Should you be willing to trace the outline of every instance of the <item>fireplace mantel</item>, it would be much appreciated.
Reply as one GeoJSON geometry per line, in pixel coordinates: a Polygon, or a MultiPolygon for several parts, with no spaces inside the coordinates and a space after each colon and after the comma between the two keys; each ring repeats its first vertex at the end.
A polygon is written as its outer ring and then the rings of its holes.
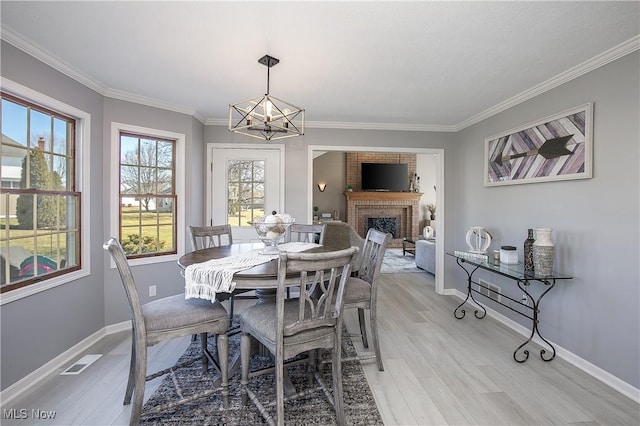
{"type": "Polygon", "coordinates": [[[399,192],[377,191],[363,191],[361,192],[345,191],[345,195],[347,202],[360,200],[375,201],[419,201],[423,193],[409,192],[399,192]]]}
{"type": "Polygon", "coordinates": [[[403,237],[410,237],[419,234],[418,226],[419,224],[419,203],[422,193],[408,192],[385,192],[387,191],[359,192],[345,191],[346,204],[347,204],[346,220],[355,229],[358,234],[364,237],[367,231],[367,220],[371,217],[396,217],[400,219],[401,226],[400,234],[393,239],[390,245],[392,247],[400,246],[403,237]]]}

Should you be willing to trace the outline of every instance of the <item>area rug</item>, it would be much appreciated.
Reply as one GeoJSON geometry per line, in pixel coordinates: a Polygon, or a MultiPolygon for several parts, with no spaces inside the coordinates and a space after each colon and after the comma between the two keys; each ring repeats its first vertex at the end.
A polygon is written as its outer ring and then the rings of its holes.
{"type": "MultiPolygon", "coordinates": [[[[242,406],[240,392],[240,370],[230,378],[229,410],[222,410],[222,400],[219,392],[194,402],[159,413],[141,417],[141,425],[257,425],[264,424],[263,418],[253,404],[249,402],[247,406],[242,406]]],[[[371,391],[359,362],[347,362],[342,364],[344,412],[346,423],[350,425],[382,425],[383,423],[371,391]]],[[[309,396],[285,404],[285,425],[329,425],[336,424],[335,412],[323,392],[317,392],[309,396]]],[[[215,369],[211,368],[209,374],[202,375],[200,359],[200,341],[191,344],[179,362],[197,359],[190,367],[176,370],[178,381],[186,396],[214,387],[215,369]]],[[[145,410],[177,399],[174,383],[168,375],[144,406],[145,410]]],[[[250,379],[250,386],[258,395],[261,401],[271,400],[275,390],[275,380],[273,374],[267,374],[250,379]]],[[[296,388],[304,389],[308,382],[305,366],[300,365],[289,368],[289,377],[296,388]]],[[[254,355],[250,360],[252,370],[273,364],[269,357],[254,355]]],[[[354,356],[356,352],[350,339],[346,335],[343,339],[343,356],[354,356]]],[[[239,335],[230,337],[230,359],[239,350],[239,335]]],[[[323,379],[330,389],[332,385],[331,366],[327,365],[322,374],[323,379]]]]}
{"type": "Polygon", "coordinates": [[[398,248],[388,248],[385,253],[381,269],[381,273],[407,273],[426,272],[416,266],[414,255],[407,252],[405,256],[402,253],[402,249],[398,248]]]}

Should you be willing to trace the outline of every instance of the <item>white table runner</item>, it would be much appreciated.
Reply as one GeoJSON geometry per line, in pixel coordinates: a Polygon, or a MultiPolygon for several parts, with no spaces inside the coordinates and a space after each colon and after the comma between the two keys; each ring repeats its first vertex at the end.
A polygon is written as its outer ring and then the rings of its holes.
{"type": "MultiPolygon", "coordinates": [[[[189,265],[185,271],[185,298],[199,298],[214,301],[217,293],[224,292],[230,293],[234,290],[236,285],[233,281],[233,275],[236,273],[276,259],[279,255],[264,255],[259,253],[259,250],[253,250],[249,252],[218,259],[213,259],[205,262],[189,265]]],[[[294,242],[279,245],[280,251],[289,252],[300,252],[322,246],[314,243],[294,242]]]]}

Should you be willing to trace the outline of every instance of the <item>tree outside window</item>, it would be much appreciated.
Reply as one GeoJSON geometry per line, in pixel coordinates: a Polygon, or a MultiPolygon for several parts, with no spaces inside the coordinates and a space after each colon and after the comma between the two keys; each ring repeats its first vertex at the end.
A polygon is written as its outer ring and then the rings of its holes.
{"type": "Polygon", "coordinates": [[[177,252],[175,173],[175,141],[144,135],[120,132],[120,237],[124,250],[130,258],[153,256],[160,254],[171,254],[177,252]]]}

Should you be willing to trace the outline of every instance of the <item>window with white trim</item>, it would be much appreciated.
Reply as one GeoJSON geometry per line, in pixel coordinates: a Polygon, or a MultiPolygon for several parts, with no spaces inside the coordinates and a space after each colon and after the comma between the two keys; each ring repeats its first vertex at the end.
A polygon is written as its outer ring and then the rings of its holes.
{"type": "MultiPolygon", "coordinates": [[[[81,270],[81,222],[82,194],[79,190],[81,170],[78,160],[82,135],[79,129],[84,118],[74,117],[75,109],[24,88],[32,99],[25,99],[15,93],[1,92],[2,140],[0,154],[0,175],[2,180],[0,202],[0,292],[4,294],[81,270]]],[[[23,89],[15,84],[18,93],[23,89]]]]}
{"type": "Polygon", "coordinates": [[[136,263],[149,263],[158,260],[171,260],[183,252],[184,226],[184,213],[184,161],[185,135],[120,123],[112,123],[112,173],[113,195],[112,220],[111,224],[112,234],[119,239],[128,257],[136,263]]]}
{"type": "Polygon", "coordinates": [[[174,180],[175,148],[176,141],[125,132],[120,132],[120,210],[119,214],[120,220],[119,234],[121,243],[128,258],[155,256],[161,254],[175,254],[177,249],[176,216],[176,196],[174,180]]]}

